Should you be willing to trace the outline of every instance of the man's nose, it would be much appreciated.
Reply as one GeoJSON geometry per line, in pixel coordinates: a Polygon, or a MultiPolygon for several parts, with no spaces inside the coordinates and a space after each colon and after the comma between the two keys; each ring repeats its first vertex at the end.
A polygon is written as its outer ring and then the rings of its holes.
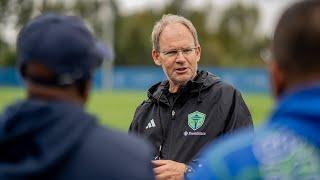
{"type": "Polygon", "coordinates": [[[184,62],[185,61],[185,57],[182,50],[178,50],[180,51],[177,51],[177,55],[176,60],[178,62],[184,62]]]}

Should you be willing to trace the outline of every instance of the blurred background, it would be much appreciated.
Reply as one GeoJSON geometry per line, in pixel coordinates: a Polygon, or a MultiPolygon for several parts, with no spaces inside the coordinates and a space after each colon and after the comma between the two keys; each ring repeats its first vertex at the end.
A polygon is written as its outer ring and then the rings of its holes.
{"type": "Polygon", "coordinates": [[[197,29],[202,52],[199,69],[204,69],[220,76],[227,82],[233,85],[242,92],[252,114],[256,125],[261,124],[267,117],[273,103],[269,90],[269,83],[266,66],[260,58],[261,52],[269,46],[275,24],[282,10],[296,0],[163,0],[21,0],[0,0],[0,111],[4,110],[5,106],[25,97],[23,89],[23,83],[15,70],[16,59],[15,44],[17,33],[24,24],[33,17],[44,12],[61,12],[65,14],[76,15],[82,17],[101,42],[110,50],[111,57],[106,60],[102,68],[97,71],[94,80],[94,89],[87,110],[98,117],[101,123],[117,128],[124,131],[128,128],[133,116],[135,109],[146,97],[146,91],[150,85],[166,79],[161,68],[154,65],[151,56],[151,34],[154,23],[164,14],[168,13],[181,15],[191,20],[197,29]]]}

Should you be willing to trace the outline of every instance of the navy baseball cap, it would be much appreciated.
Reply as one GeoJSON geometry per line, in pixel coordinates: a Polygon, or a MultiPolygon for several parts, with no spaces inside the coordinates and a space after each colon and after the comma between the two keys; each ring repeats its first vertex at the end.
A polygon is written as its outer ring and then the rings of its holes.
{"type": "Polygon", "coordinates": [[[103,59],[108,58],[106,51],[108,52],[95,38],[85,25],[81,19],[75,16],[68,16],[50,13],[41,15],[32,20],[23,27],[18,36],[17,42],[18,64],[19,70],[23,78],[27,78],[36,82],[51,85],[69,85],[78,80],[90,79],[94,70],[102,64],[103,59]],[[30,77],[23,71],[26,64],[35,61],[44,65],[55,73],[55,79],[48,82],[38,77],[30,77]]]}

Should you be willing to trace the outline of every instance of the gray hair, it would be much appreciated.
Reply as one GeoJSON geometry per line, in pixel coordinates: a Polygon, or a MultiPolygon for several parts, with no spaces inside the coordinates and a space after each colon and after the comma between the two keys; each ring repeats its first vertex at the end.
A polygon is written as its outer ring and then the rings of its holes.
{"type": "Polygon", "coordinates": [[[159,51],[160,50],[159,39],[161,33],[166,26],[170,24],[176,23],[180,23],[188,28],[191,33],[192,33],[195,43],[195,45],[199,45],[198,37],[197,32],[194,26],[191,21],[181,16],[169,14],[166,14],[162,16],[162,17],[154,26],[152,33],[152,39],[153,49],[157,51],[159,51]]]}

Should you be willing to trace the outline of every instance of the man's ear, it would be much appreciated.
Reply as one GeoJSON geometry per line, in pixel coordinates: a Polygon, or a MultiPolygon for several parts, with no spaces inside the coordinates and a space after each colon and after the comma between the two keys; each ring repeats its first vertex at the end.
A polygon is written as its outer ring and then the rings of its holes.
{"type": "Polygon", "coordinates": [[[75,87],[82,104],[84,104],[88,101],[89,93],[91,89],[92,84],[92,80],[87,80],[85,81],[79,82],[73,87],[75,87]]]}
{"type": "Polygon", "coordinates": [[[197,45],[195,51],[197,58],[197,62],[201,61],[200,60],[201,54],[201,46],[199,45],[197,45]]]}
{"type": "Polygon", "coordinates": [[[85,84],[85,88],[84,92],[83,96],[84,94],[84,103],[86,103],[88,101],[90,92],[92,87],[92,80],[88,80],[85,84]]]}
{"type": "Polygon", "coordinates": [[[162,64],[159,58],[160,57],[160,53],[158,52],[154,49],[152,51],[152,57],[154,61],[155,64],[159,66],[163,65],[162,64]]]}
{"type": "Polygon", "coordinates": [[[287,87],[287,80],[285,71],[281,68],[279,64],[273,60],[269,65],[269,73],[271,84],[272,91],[274,96],[277,98],[278,98],[286,91],[287,87]]]}

